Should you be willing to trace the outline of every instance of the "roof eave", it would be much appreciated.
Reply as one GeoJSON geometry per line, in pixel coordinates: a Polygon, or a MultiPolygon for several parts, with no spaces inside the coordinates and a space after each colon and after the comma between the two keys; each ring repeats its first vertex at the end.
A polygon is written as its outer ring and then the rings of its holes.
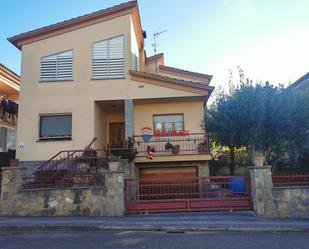
{"type": "Polygon", "coordinates": [[[204,91],[207,91],[207,94],[209,97],[214,89],[214,87],[206,85],[202,83],[198,83],[190,82],[184,80],[180,80],[163,76],[150,74],[149,73],[141,72],[133,70],[129,70],[130,74],[136,76],[152,79],[170,83],[177,85],[182,85],[191,88],[204,91]]]}
{"type": "Polygon", "coordinates": [[[64,21],[54,24],[40,28],[24,33],[7,38],[7,40],[20,50],[22,46],[21,42],[35,37],[42,36],[46,34],[70,27],[71,26],[77,25],[81,23],[84,23],[89,22],[97,18],[110,15],[128,9],[132,8],[132,9],[137,6],[137,1],[131,1],[126,3],[105,9],[89,14],[87,14],[83,16],[73,18],[69,20],[64,21]]]}

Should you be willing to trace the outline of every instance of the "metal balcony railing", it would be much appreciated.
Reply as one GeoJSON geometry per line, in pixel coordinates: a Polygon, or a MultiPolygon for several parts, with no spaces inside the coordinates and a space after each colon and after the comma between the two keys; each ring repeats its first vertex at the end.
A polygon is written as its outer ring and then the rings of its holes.
{"type": "Polygon", "coordinates": [[[143,140],[142,136],[134,136],[134,146],[138,152],[137,156],[147,156],[150,150],[152,150],[155,156],[183,155],[209,154],[209,142],[207,133],[191,133],[193,134],[182,136],[152,136],[150,140],[146,142],[143,140]]]}

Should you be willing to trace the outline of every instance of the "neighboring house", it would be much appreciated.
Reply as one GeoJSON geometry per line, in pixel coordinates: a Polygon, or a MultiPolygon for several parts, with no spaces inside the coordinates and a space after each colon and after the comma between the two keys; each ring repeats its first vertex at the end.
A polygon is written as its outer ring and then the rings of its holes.
{"type": "Polygon", "coordinates": [[[18,75],[4,65],[0,63],[0,152],[7,152],[10,150],[16,150],[16,133],[18,110],[19,86],[20,80],[18,75]]]}
{"type": "Polygon", "coordinates": [[[210,158],[207,137],[202,125],[204,107],[214,87],[209,86],[212,76],[179,69],[164,65],[164,54],[147,57],[144,48],[145,33],[142,29],[137,2],[130,2],[21,34],[7,39],[22,52],[21,69],[21,91],[17,138],[17,156],[21,164],[30,164],[46,160],[62,150],[81,150],[95,137],[99,138],[94,144],[95,150],[109,146],[116,147],[129,137],[135,137],[135,146],[139,152],[135,160],[136,170],[130,175],[145,177],[208,175],[208,162],[210,158]],[[154,155],[153,159],[146,158],[151,149],[154,155]],[[150,139],[147,143],[147,135],[151,135],[150,139]]]}
{"type": "MultiPolygon", "coordinates": [[[[18,108],[19,88],[20,79],[18,75],[7,67],[0,63],[0,168],[6,166],[10,166],[10,160],[15,158],[16,144],[16,133],[18,112],[18,108]]],[[[1,169],[0,171],[0,184],[1,182],[1,169]]]]}
{"type": "Polygon", "coordinates": [[[309,72],[308,72],[289,86],[290,87],[294,88],[298,90],[305,91],[309,91],[309,72]]]}

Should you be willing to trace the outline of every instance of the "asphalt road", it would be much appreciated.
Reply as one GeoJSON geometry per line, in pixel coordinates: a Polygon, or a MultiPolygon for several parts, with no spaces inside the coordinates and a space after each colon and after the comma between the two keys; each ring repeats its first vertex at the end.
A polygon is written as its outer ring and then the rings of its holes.
{"type": "Polygon", "coordinates": [[[61,249],[92,249],[96,248],[105,249],[131,249],[135,248],[152,249],[182,249],[186,248],[193,249],[217,249],[221,248],[236,249],[285,249],[289,248],[298,249],[308,249],[309,241],[309,234],[301,233],[234,233],[230,232],[210,233],[176,233],[154,232],[93,232],[89,231],[77,232],[70,232],[66,231],[60,232],[0,232],[0,248],[7,249],[61,249]]]}

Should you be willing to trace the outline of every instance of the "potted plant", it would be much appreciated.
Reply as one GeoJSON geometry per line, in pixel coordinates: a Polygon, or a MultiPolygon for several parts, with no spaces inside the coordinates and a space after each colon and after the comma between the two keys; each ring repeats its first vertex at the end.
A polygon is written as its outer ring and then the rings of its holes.
{"type": "Polygon", "coordinates": [[[174,145],[168,141],[165,145],[165,150],[171,150],[173,155],[178,155],[180,150],[180,146],[178,145],[174,145]]]}
{"type": "Polygon", "coordinates": [[[173,145],[172,147],[172,151],[173,155],[178,155],[180,150],[180,146],[178,145],[173,145]]]}
{"type": "Polygon", "coordinates": [[[132,162],[135,158],[138,153],[137,149],[133,147],[135,142],[134,142],[133,138],[129,137],[127,143],[127,148],[123,150],[121,150],[116,154],[118,155],[122,158],[120,159],[126,159],[129,161],[127,162],[132,162]]]}
{"type": "Polygon", "coordinates": [[[91,167],[96,166],[96,160],[95,162],[97,155],[97,151],[93,149],[90,149],[83,152],[82,155],[75,158],[74,161],[76,164],[76,173],[83,173],[88,172],[91,167]]]}
{"type": "Polygon", "coordinates": [[[264,153],[260,150],[253,149],[252,154],[252,161],[255,166],[263,166],[265,161],[265,157],[264,153]]]}
{"type": "Polygon", "coordinates": [[[120,163],[121,156],[118,156],[111,153],[109,156],[108,161],[109,168],[111,172],[117,172],[119,167],[120,163]]]}

